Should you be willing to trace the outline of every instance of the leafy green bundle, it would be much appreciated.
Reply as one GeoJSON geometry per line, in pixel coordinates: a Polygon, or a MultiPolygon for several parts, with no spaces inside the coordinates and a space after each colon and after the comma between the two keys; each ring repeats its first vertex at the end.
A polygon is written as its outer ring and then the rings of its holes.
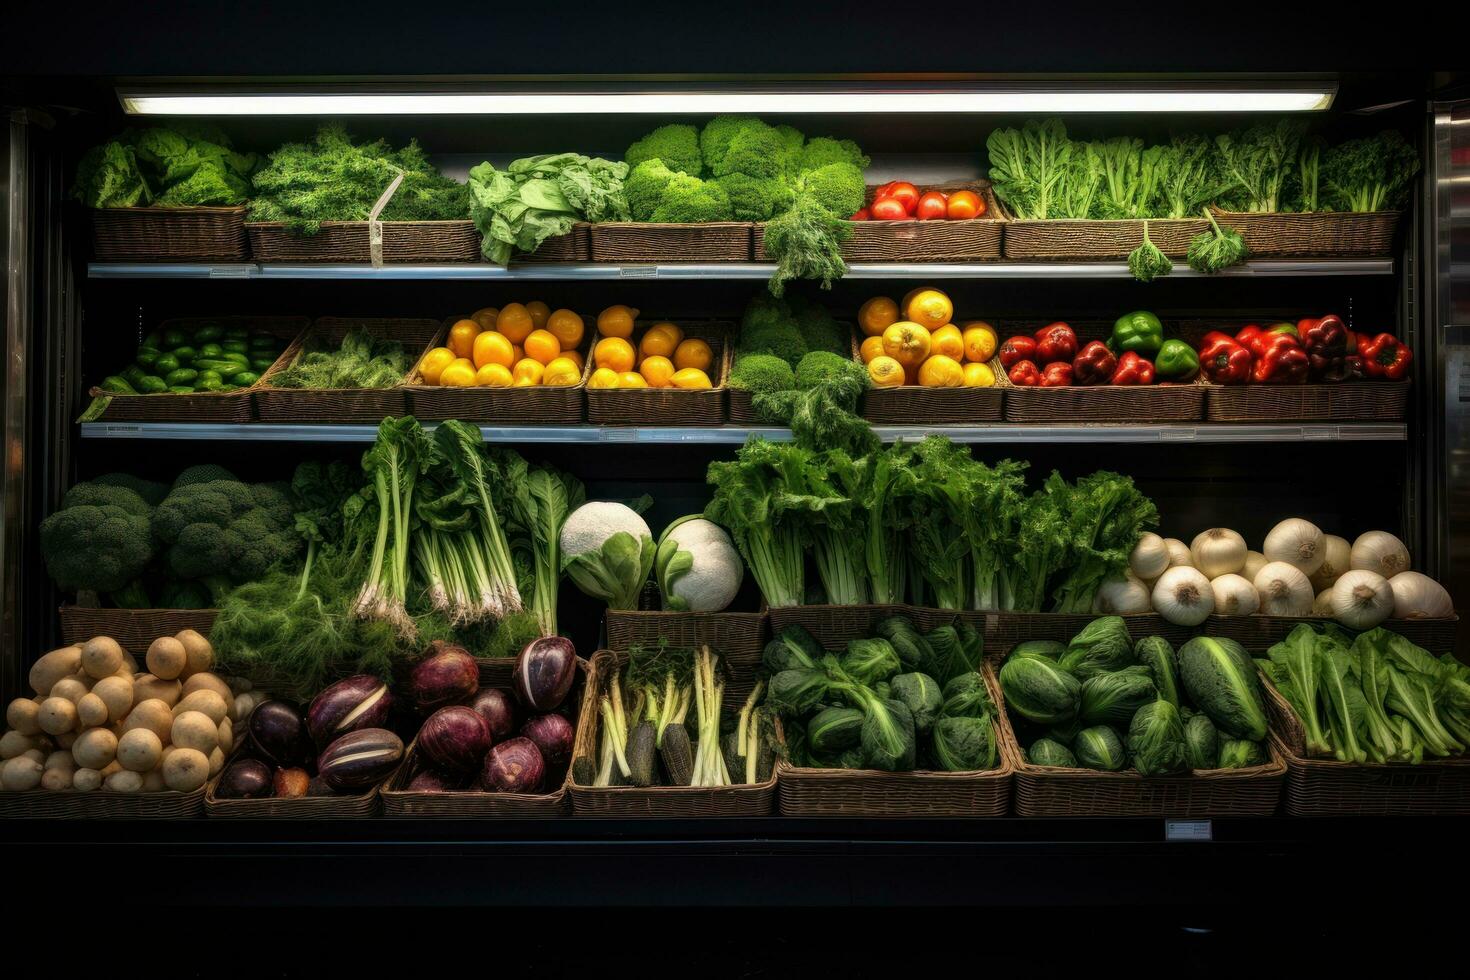
{"type": "Polygon", "coordinates": [[[258,164],[256,155],[233,152],[228,136],[211,126],[180,121],[171,126],[127,131],[114,140],[88,150],[80,160],[71,196],[91,208],[138,207],[152,205],[167,207],[223,206],[240,204],[251,196],[251,176],[258,164]]]}
{"type": "Polygon", "coordinates": [[[270,376],[268,383],[273,387],[293,389],[361,389],[390,387],[399,383],[406,375],[410,366],[409,357],[400,342],[376,336],[366,327],[349,331],[337,345],[319,335],[309,335],[299,356],[287,367],[270,376]]]}
{"type": "Polygon", "coordinates": [[[502,172],[486,161],[469,171],[470,215],[482,237],[482,254],[492,262],[504,267],[515,253],[533,253],[546,238],[570,232],[575,221],[628,221],[628,206],[622,183],[628,172],[628,164],[583,156],[575,153],[560,153],[516,159],[502,172]]]}

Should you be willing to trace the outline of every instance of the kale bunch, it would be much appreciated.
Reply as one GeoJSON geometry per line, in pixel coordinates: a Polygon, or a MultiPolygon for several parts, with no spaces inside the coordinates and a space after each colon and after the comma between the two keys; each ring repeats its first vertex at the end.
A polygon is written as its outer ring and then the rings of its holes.
{"type": "Polygon", "coordinates": [[[102,208],[150,206],[185,207],[237,205],[249,198],[258,158],[253,154],[235,153],[227,136],[214,127],[180,122],[171,126],[126,131],[114,140],[92,148],[80,159],[71,195],[87,207],[102,208]]]}

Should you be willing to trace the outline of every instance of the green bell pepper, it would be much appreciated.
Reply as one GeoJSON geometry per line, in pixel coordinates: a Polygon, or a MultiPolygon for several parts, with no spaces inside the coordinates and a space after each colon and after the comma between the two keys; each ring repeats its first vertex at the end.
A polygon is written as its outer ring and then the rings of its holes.
{"type": "Polygon", "coordinates": [[[1199,373],[1200,365],[1198,354],[1190,345],[1180,339],[1172,339],[1164,341],[1155,359],[1155,373],[1158,380],[1162,381],[1183,382],[1191,380],[1199,373]]]}
{"type": "Polygon", "coordinates": [[[1115,354],[1134,352],[1150,360],[1161,348],[1163,341],[1163,326],[1157,315],[1147,311],[1136,311],[1122,315],[1116,320],[1107,345],[1115,354]]]}

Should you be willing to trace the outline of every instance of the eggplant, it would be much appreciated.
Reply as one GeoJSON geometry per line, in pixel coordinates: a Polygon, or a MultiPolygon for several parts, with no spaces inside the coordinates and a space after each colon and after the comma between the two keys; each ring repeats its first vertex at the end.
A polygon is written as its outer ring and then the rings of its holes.
{"type": "Polygon", "coordinates": [[[494,746],[486,757],[480,779],[480,784],[483,789],[494,792],[523,793],[535,793],[539,791],[546,771],[546,766],[538,748],[529,738],[517,737],[494,746]]]}
{"type": "Polygon", "coordinates": [[[323,749],[335,739],[350,732],[364,729],[385,727],[393,705],[393,697],[386,683],[371,675],[364,674],[349,677],[327,687],[313,699],[306,713],[306,724],[308,732],[318,750],[323,749]]]}
{"type": "Polygon", "coordinates": [[[539,713],[551,712],[561,706],[570,691],[576,676],[576,652],[571,641],[562,636],[540,637],[527,645],[518,655],[513,672],[513,690],[518,701],[528,710],[539,713]]]}
{"type": "Polygon", "coordinates": [[[455,705],[439,709],[425,721],[418,734],[418,747],[433,768],[454,772],[472,773],[480,767],[493,742],[489,725],[479,713],[467,706],[455,705]]]}
{"type": "Polygon", "coordinates": [[[333,741],[323,752],[317,761],[317,772],[329,786],[337,790],[366,789],[390,775],[402,759],[404,752],[404,745],[397,735],[385,729],[375,728],[352,732],[333,741]]]}
{"type": "Polygon", "coordinates": [[[278,767],[290,767],[304,765],[312,756],[301,715],[296,707],[284,701],[271,699],[257,704],[251,712],[246,725],[249,739],[257,755],[278,767]]]}
{"type": "Polygon", "coordinates": [[[462,775],[446,773],[434,770],[425,770],[415,775],[406,788],[408,791],[421,792],[454,792],[464,789],[465,780],[462,775]]]}
{"type": "Polygon", "coordinates": [[[446,705],[467,703],[477,692],[479,687],[478,666],[471,655],[462,647],[436,640],[429,648],[424,658],[412,670],[410,685],[413,700],[421,713],[427,715],[446,705]]]}
{"type": "Polygon", "coordinates": [[[553,713],[532,717],[521,728],[520,735],[531,740],[537,747],[548,766],[553,766],[569,760],[572,752],[575,733],[573,726],[563,715],[553,713]]]}
{"type": "Polygon", "coordinates": [[[494,740],[499,741],[509,737],[516,729],[519,723],[520,710],[510,690],[505,688],[486,688],[479,691],[468,705],[482,715],[489,725],[494,740]]]}
{"type": "Polygon", "coordinates": [[[273,793],[273,781],[271,769],[262,761],[255,759],[238,759],[225,768],[214,790],[216,797],[224,799],[248,799],[268,797],[273,793]]]}
{"type": "Polygon", "coordinates": [[[284,768],[276,771],[273,780],[273,795],[278,798],[296,798],[308,795],[311,778],[305,770],[300,768],[284,768]]]}

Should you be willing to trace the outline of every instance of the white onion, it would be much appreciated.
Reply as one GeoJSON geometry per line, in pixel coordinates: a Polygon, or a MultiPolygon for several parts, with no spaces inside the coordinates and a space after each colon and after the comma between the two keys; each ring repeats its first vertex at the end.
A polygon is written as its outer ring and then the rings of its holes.
{"type": "Polygon", "coordinates": [[[1345,626],[1355,630],[1370,630],[1393,614],[1395,603],[1394,593],[1387,580],[1377,572],[1366,569],[1357,569],[1343,573],[1333,585],[1331,591],[1331,604],[1334,617],[1345,626]]]}
{"type": "Polygon", "coordinates": [[[1319,592],[1314,601],[1310,616],[1329,618],[1333,616],[1332,598],[1332,591],[1330,587],[1319,592]]]}
{"type": "Polygon", "coordinates": [[[1454,614],[1453,603],[1449,594],[1438,582],[1419,572],[1404,571],[1388,579],[1394,598],[1394,618],[1408,619],[1423,618],[1448,618],[1454,614]]]}
{"type": "Polygon", "coordinates": [[[1367,531],[1358,537],[1351,546],[1350,569],[1368,569],[1390,579],[1400,573],[1411,569],[1411,557],[1407,548],[1401,540],[1388,531],[1367,531]]]}
{"type": "Polygon", "coordinates": [[[1170,565],[1169,552],[1163,538],[1152,532],[1145,532],[1140,537],[1130,555],[1129,561],[1130,571],[1141,580],[1155,579],[1170,565]]]}
{"type": "Polygon", "coordinates": [[[1242,536],[1232,530],[1224,528],[1211,528],[1196,536],[1191,545],[1192,564],[1212,580],[1223,575],[1237,573],[1243,568],[1248,549],[1242,536]]]}
{"type": "Polygon", "coordinates": [[[1169,567],[1176,567],[1180,566],[1193,567],[1193,559],[1189,548],[1182,540],[1174,538],[1165,538],[1164,542],[1169,555],[1169,567]]]}
{"type": "Polygon", "coordinates": [[[1214,598],[1214,610],[1216,614],[1227,616],[1247,616],[1256,612],[1260,603],[1260,598],[1253,584],[1239,574],[1229,573],[1213,578],[1210,583],[1214,598]]]}
{"type": "Polygon", "coordinates": [[[1198,570],[1188,566],[1175,566],[1165,571],[1156,582],[1152,594],[1152,606],[1167,621],[1176,625],[1194,626],[1204,621],[1214,609],[1214,596],[1209,580],[1198,570]]]}
{"type": "Polygon", "coordinates": [[[1319,591],[1327,589],[1343,574],[1350,569],[1351,546],[1346,539],[1336,535],[1324,535],[1324,560],[1317,570],[1309,576],[1314,588],[1319,591]]]}
{"type": "Polygon", "coordinates": [[[1253,582],[1256,575],[1269,561],[1258,551],[1248,551],[1243,569],[1240,574],[1248,580],[1253,582]]]}
{"type": "Polygon", "coordinates": [[[1141,580],[1129,572],[1125,577],[1105,583],[1100,587],[1094,602],[1094,611],[1108,615],[1126,615],[1145,614],[1151,611],[1150,592],[1141,580]]]}
{"type": "Polygon", "coordinates": [[[1289,518],[1278,523],[1267,535],[1261,551],[1269,562],[1284,562],[1292,565],[1308,576],[1316,572],[1325,558],[1324,537],[1322,531],[1310,522],[1299,518],[1289,518]]]}
{"type": "Polygon", "coordinates": [[[1301,569],[1285,561],[1273,561],[1261,569],[1253,583],[1260,597],[1260,611],[1266,615],[1285,616],[1306,616],[1310,614],[1315,598],[1309,579],[1301,569]]]}

